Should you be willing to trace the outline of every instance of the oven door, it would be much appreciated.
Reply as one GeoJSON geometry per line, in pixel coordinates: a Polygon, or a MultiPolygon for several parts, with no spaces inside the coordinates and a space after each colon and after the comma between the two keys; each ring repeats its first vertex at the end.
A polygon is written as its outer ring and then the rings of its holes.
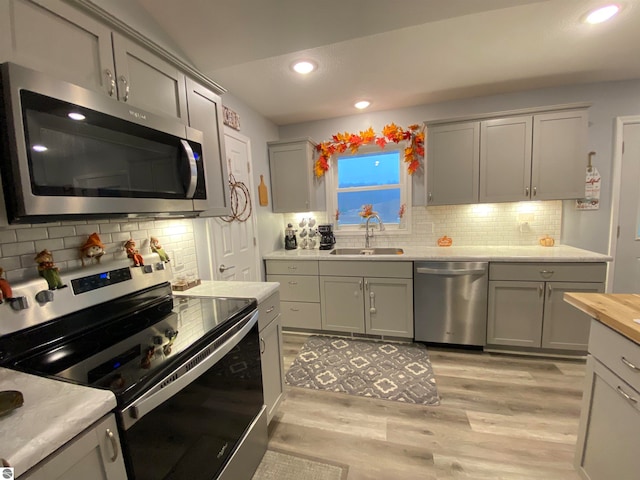
{"type": "Polygon", "coordinates": [[[232,470],[241,469],[247,471],[240,476],[251,477],[266,449],[267,438],[266,417],[264,413],[257,312],[253,312],[235,324],[228,333],[192,355],[119,413],[123,450],[130,480],[165,480],[174,479],[207,480],[232,477],[223,474],[233,457],[241,460],[232,470]]]}

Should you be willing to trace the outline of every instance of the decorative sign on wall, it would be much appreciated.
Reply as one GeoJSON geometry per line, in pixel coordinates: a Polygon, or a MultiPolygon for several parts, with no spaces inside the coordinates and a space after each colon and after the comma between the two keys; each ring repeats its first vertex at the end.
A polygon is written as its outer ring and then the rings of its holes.
{"type": "Polygon", "coordinates": [[[592,167],[591,157],[595,155],[595,152],[589,152],[589,162],[586,173],[585,190],[585,198],[576,200],[576,209],[581,210],[595,210],[599,209],[599,205],[601,182],[601,177],[597,169],[593,165],[592,167]]]}
{"type": "Polygon", "coordinates": [[[223,123],[229,127],[239,131],[240,129],[240,119],[239,114],[234,111],[223,105],[223,123]]]}

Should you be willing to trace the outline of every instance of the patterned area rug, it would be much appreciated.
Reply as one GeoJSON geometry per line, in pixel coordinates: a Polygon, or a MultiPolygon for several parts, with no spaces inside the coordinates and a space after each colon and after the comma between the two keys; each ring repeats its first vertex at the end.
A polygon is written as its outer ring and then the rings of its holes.
{"type": "Polygon", "coordinates": [[[354,395],[426,405],[439,405],[440,401],[438,396],[432,367],[425,346],[421,344],[406,344],[315,335],[309,337],[286,374],[285,378],[287,385],[345,393],[354,395]]]}
{"type": "Polygon", "coordinates": [[[344,480],[347,478],[348,468],[337,464],[329,464],[319,460],[310,458],[272,450],[267,450],[252,479],[253,480],[344,480]]]}

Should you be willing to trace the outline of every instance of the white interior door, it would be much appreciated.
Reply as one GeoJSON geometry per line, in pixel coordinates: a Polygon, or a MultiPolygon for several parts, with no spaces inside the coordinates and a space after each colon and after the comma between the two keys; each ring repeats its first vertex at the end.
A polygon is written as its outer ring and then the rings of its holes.
{"type": "Polygon", "coordinates": [[[640,121],[640,117],[631,117],[618,122],[617,141],[618,146],[616,158],[618,167],[614,176],[614,212],[612,226],[612,255],[614,259],[611,272],[610,291],[614,293],[640,293],[640,187],[640,121]]]}
{"type": "MultiPolygon", "coordinates": [[[[239,216],[244,220],[249,209],[251,213],[245,221],[235,220],[228,222],[218,217],[206,218],[196,222],[196,245],[199,273],[202,279],[230,281],[260,281],[259,274],[256,213],[253,183],[251,173],[250,141],[247,137],[225,128],[225,142],[228,171],[235,178],[235,182],[245,184],[248,199],[240,187],[236,189],[238,207],[241,211],[246,202],[250,202],[244,215],[239,216]]],[[[232,195],[232,209],[235,202],[232,195]]]]}

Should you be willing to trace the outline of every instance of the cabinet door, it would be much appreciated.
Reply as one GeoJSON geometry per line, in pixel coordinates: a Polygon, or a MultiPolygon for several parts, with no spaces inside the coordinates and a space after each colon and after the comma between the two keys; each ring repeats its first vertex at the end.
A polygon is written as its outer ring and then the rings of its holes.
{"type": "Polygon", "coordinates": [[[412,280],[408,279],[378,278],[365,278],[365,317],[366,333],[371,334],[409,338],[413,338],[413,297],[412,280]]]}
{"type": "Polygon", "coordinates": [[[364,333],[363,287],[363,279],[358,277],[344,277],[322,276],[320,280],[320,284],[322,319],[322,329],[345,332],[364,333]]]}
{"type": "Polygon", "coordinates": [[[576,459],[577,467],[585,477],[592,480],[609,479],[636,479],[640,470],[640,457],[637,446],[640,429],[640,393],[630,387],[593,357],[589,357],[587,373],[588,380],[582,409],[576,459]]]}
{"type": "Polygon", "coordinates": [[[118,97],[122,101],[144,110],[178,119],[186,125],[187,121],[186,87],[184,74],[175,67],[134,42],[117,33],[113,33],[113,49],[116,68],[118,97]]]}
{"type": "Polygon", "coordinates": [[[48,457],[20,478],[27,480],[126,480],[127,476],[122,456],[114,414],[110,414],[90,429],[81,434],[59,450],[48,457]]]}
{"type": "Polygon", "coordinates": [[[478,202],[479,176],[479,139],[480,125],[478,121],[454,124],[440,125],[428,127],[427,154],[427,205],[469,204],[478,202]]]}
{"type": "Polygon", "coordinates": [[[313,168],[313,158],[314,144],[308,139],[288,142],[269,142],[269,158],[272,194],[272,210],[277,213],[296,212],[301,212],[313,210],[321,210],[325,208],[325,186],[321,179],[316,179],[313,168]]]}
{"type": "Polygon", "coordinates": [[[39,0],[35,2],[24,0],[3,0],[2,10],[9,16],[3,19],[3,26],[8,22],[11,28],[2,32],[8,42],[2,46],[2,61],[10,61],[51,75],[86,88],[111,94],[115,97],[115,75],[111,42],[111,31],[104,25],[61,1],[53,0],[39,0]]]}
{"type": "Polygon", "coordinates": [[[497,345],[508,345],[526,347],[541,347],[541,341],[544,298],[544,282],[523,282],[501,281],[489,281],[489,288],[487,336],[487,343],[497,345]]]}
{"type": "Polygon", "coordinates": [[[208,191],[210,209],[200,216],[221,216],[230,214],[230,201],[227,162],[224,141],[222,121],[222,102],[220,97],[213,92],[187,77],[186,82],[189,126],[203,132],[204,138],[203,153],[205,164],[206,180],[209,186],[208,191]]]}
{"type": "Polygon", "coordinates": [[[531,173],[532,116],[521,116],[485,121],[481,122],[480,179],[479,199],[481,203],[529,200],[530,193],[531,173]]]}
{"type": "Polygon", "coordinates": [[[267,408],[267,417],[269,423],[273,417],[282,397],[284,389],[283,377],[282,348],[280,316],[279,315],[274,319],[260,333],[261,363],[263,384],[264,402],[267,408]]]}
{"type": "Polygon", "coordinates": [[[565,292],[604,293],[604,283],[598,283],[546,282],[546,296],[544,308],[544,316],[542,336],[542,347],[568,350],[587,351],[591,320],[589,316],[564,301],[563,296],[565,292]]]}
{"type": "Polygon", "coordinates": [[[532,199],[537,200],[583,198],[586,191],[584,186],[587,160],[587,144],[588,118],[586,110],[573,110],[552,113],[535,115],[533,130],[532,189],[532,199]]]}

